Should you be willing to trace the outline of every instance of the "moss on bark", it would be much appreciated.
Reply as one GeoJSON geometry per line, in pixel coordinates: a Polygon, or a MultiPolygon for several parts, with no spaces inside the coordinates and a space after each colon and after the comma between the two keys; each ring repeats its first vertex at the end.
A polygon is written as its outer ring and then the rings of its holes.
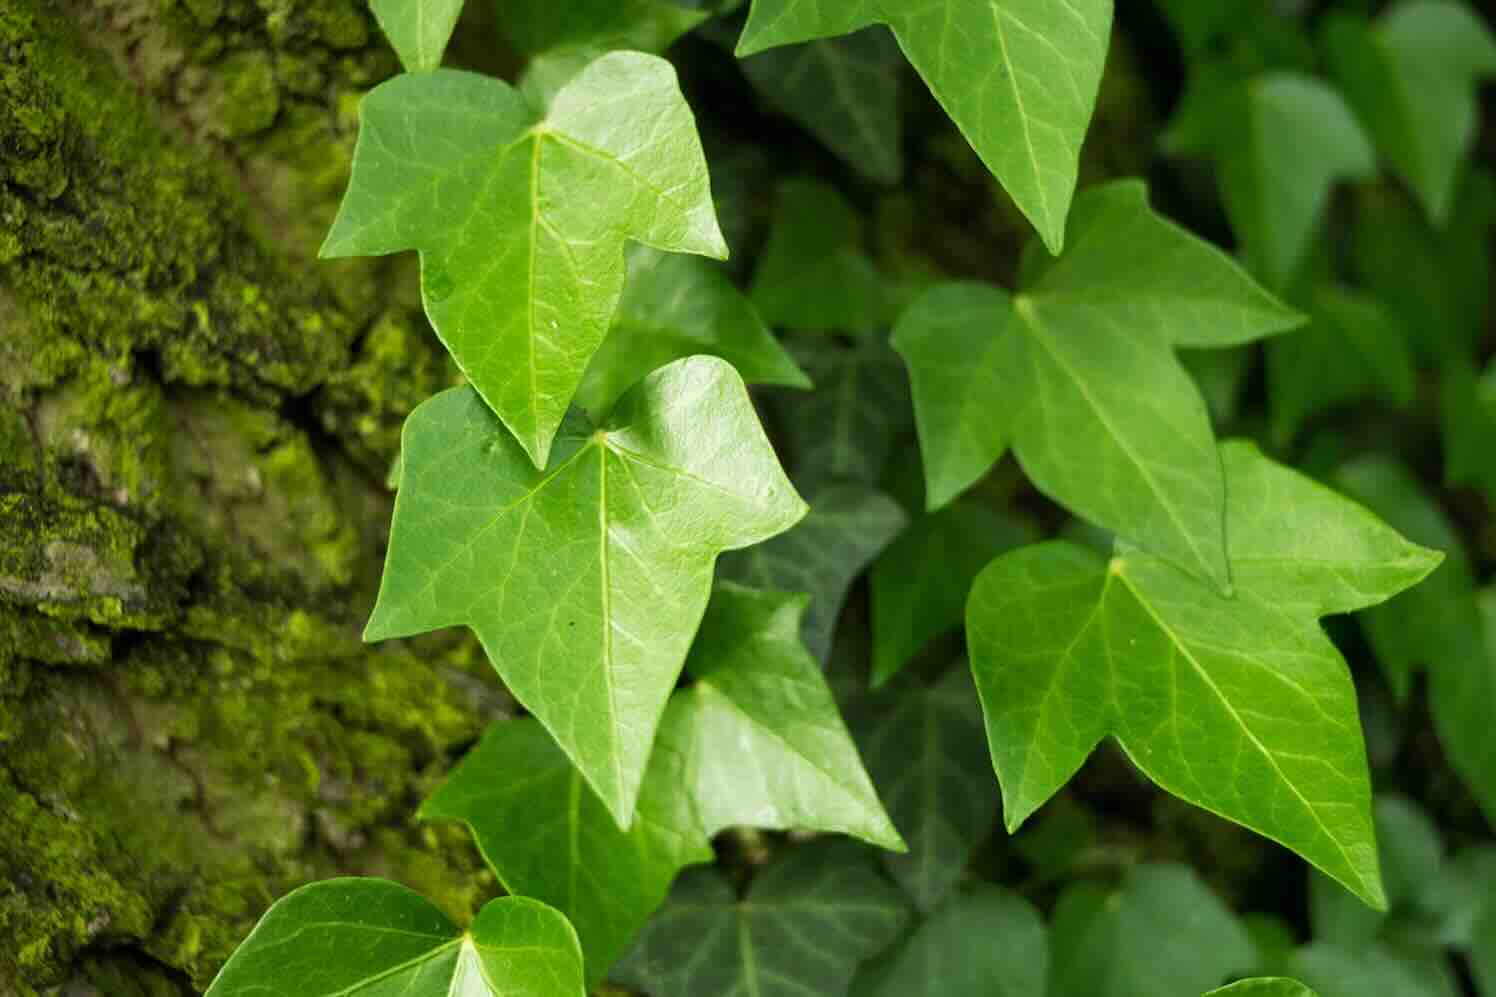
{"type": "Polygon", "coordinates": [[[140,996],[197,993],[272,898],[305,880],[340,873],[388,874],[427,892],[460,918],[496,887],[459,832],[412,824],[413,808],[462,747],[509,705],[475,645],[454,636],[380,650],[361,645],[357,629],[376,580],[390,501],[383,486],[403,414],[452,377],[394,260],[314,264],[315,251],[346,178],[358,95],[396,67],[362,4],[347,0],[15,0],[0,7],[0,993],[140,996]]]}

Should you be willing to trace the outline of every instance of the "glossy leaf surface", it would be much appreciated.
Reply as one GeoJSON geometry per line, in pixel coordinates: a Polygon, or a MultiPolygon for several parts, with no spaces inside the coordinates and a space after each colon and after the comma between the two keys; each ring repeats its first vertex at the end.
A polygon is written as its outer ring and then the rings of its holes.
{"type": "Polygon", "coordinates": [[[619,403],[607,424],[595,431],[578,423],[567,429],[547,471],[539,473],[470,388],[452,389],[423,404],[408,420],[402,440],[402,468],[385,576],[365,637],[375,641],[464,624],[474,629],[507,687],[547,728],[623,827],[630,822],[655,730],[708,599],[714,560],[721,551],[752,545],[791,527],[804,515],[805,506],[780,469],[738,375],[720,359],[696,356],[655,371],[619,403]]]}
{"type": "Polygon", "coordinates": [[[910,363],[916,388],[921,441],[939,440],[927,478],[931,496],[943,496],[984,473],[1009,439],[1025,472],[1040,490],[1081,516],[1226,589],[1229,585],[1223,526],[1225,495],[1212,429],[1201,396],[1174,356],[1174,347],[1225,347],[1292,329],[1302,322],[1224,255],[1150,211],[1142,184],[1122,181],[1088,191],[1076,202],[1069,249],[1055,261],[1030,253],[1022,293],[1012,298],[994,289],[938,287],[913,307],[895,335],[910,363]]]}
{"type": "Polygon", "coordinates": [[[522,718],[495,723],[421,808],[420,818],[463,820],[471,829],[484,857],[508,892],[534,898],[555,907],[570,919],[581,943],[589,982],[600,981],[650,915],[662,903],[676,874],[687,865],[712,861],[708,835],[700,826],[683,778],[684,761],[662,742],[650,757],[633,825],[620,831],[612,815],[538,721],[522,718]]]}
{"type": "Polygon", "coordinates": [[[807,597],[760,591],[725,583],[715,591],[685,669],[694,682],[672,700],[661,730],[659,747],[682,761],[681,780],[708,835],[734,826],[843,832],[884,848],[903,851],[905,847],[878,798],[817,661],[806,651],[799,634],[807,597]]]}
{"type": "Polygon", "coordinates": [[[452,70],[402,75],[378,87],[365,98],[351,184],[321,253],[327,257],[386,254],[414,248],[421,253],[423,299],[431,323],[471,383],[541,468],[590,359],[605,337],[625,282],[624,244],[631,239],[662,249],[725,258],[728,252],[716,222],[705,163],[695,125],[669,62],[640,53],[618,52],[596,59],[564,85],[539,120],[521,94],[498,80],[452,70]]]}
{"type": "Polygon", "coordinates": [[[1066,219],[1077,179],[1080,148],[1089,125],[1107,53],[1112,17],[1111,0],[938,0],[917,5],[898,0],[848,0],[834,4],[814,0],[754,0],[738,51],[745,56],[771,47],[850,33],[877,22],[889,25],[912,64],[1054,253],[1063,247],[1066,219]]]}
{"type": "Polygon", "coordinates": [[[532,899],[508,897],[492,901],[480,912],[468,933],[461,932],[431,903],[401,885],[376,879],[334,879],[305,886],[276,902],[226,964],[206,993],[211,997],[342,997],[353,994],[381,997],[583,997],[582,961],[575,933],[562,914],[532,899]]]}
{"type": "Polygon", "coordinates": [[[909,916],[898,890],[880,877],[866,852],[845,842],[818,842],[792,849],[756,876],[746,895],[740,899],[729,882],[715,870],[691,870],[681,877],[666,906],[649,922],[637,945],[613,973],[614,980],[653,997],[802,997],[809,992],[822,997],[840,997],[847,992],[858,964],[894,939],[909,916]]]}
{"type": "Polygon", "coordinates": [[[1439,555],[1407,541],[1364,510],[1296,473],[1269,461],[1246,442],[1222,447],[1230,499],[1226,519],[1237,592],[1229,598],[1149,555],[1123,546],[1109,562],[1076,545],[1053,541],[1001,556],[978,580],[968,608],[968,641],[1009,826],[1016,827],[1070,778],[1101,739],[1111,734],[1148,776],[1172,793],[1285,844],[1376,907],[1384,904],[1371,818],[1369,780],[1353,685],[1345,664],[1316,621],[1319,616],[1372,606],[1419,582],[1439,561],[1439,555]]]}

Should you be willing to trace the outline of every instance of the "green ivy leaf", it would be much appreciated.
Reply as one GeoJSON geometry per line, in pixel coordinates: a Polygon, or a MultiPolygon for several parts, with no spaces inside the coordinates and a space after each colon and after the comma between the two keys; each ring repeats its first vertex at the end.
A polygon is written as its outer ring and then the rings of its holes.
{"type": "Polygon", "coordinates": [[[384,580],[364,637],[379,640],[465,624],[476,632],[508,688],[547,728],[622,826],[629,825],[656,727],[710,594],[713,560],[724,550],[749,546],[790,528],[807,509],[780,469],[739,376],[720,359],[696,356],[655,371],[625,397],[599,431],[573,422],[562,435],[548,471],[538,472],[470,388],[450,389],[413,412],[402,436],[402,468],[384,580]]]}
{"type": "Polygon", "coordinates": [[[1295,276],[1327,209],[1332,186],[1340,180],[1370,180],[1376,177],[1376,155],[1353,113],[1335,90],[1305,74],[1281,71],[1265,74],[1231,89],[1198,118],[1207,124],[1202,135],[1190,136],[1176,129],[1171,147],[1176,151],[1211,156],[1218,160],[1223,199],[1249,269],[1271,287],[1282,289],[1295,276]]]}
{"type": "Polygon", "coordinates": [[[1245,930],[1219,899],[1187,868],[1173,865],[1142,865],[1129,871],[1119,891],[1112,894],[1083,881],[1069,888],[1060,899],[1053,916],[1051,957],[1055,970],[1048,993],[1052,997],[1193,997],[1252,966],[1253,950],[1245,930]]]}
{"type": "Polygon", "coordinates": [[[960,625],[970,586],[984,567],[1000,553],[1036,539],[1031,527],[1001,516],[974,502],[961,501],[918,519],[879,557],[871,572],[871,593],[873,648],[872,682],[875,687],[883,685],[932,639],[960,625]]]}
{"type": "Polygon", "coordinates": [[[591,362],[576,394],[576,402],[595,418],[603,417],[619,397],[649,372],[672,361],[692,355],[716,355],[730,362],[747,382],[809,389],[812,383],[766,327],[751,303],[734,285],[719,265],[699,257],[668,253],[635,244],[627,253],[629,276],[610,331],[591,362]]]}
{"type": "Polygon", "coordinates": [[[863,249],[862,219],[835,188],[814,180],[792,180],[782,183],[777,191],[774,219],[766,245],[755,270],[749,292],[752,301],[769,324],[792,330],[869,333],[884,323],[888,310],[882,277],[863,249]]]}
{"type": "Polygon", "coordinates": [[[378,87],[365,98],[349,190],[322,250],[322,256],[380,255],[413,248],[421,253],[423,298],[430,321],[466,376],[540,468],[594,351],[604,340],[625,282],[624,245],[630,239],[668,250],[725,258],[728,252],[715,220],[706,166],[692,116],[669,62],[639,53],[619,52],[598,58],[562,87],[538,121],[521,94],[498,80],[451,70],[402,75],[378,87]]]}
{"type": "Polygon", "coordinates": [[[1222,521],[1225,494],[1213,435],[1203,400],[1173,354],[1173,347],[1228,347],[1296,327],[1302,320],[1256,284],[1226,256],[1151,212],[1142,183],[1122,182],[1087,191],[1075,203],[1069,249],[1056,261],[1029,254],[1024,292],[1014,298],[995,288],[964,286],[935,288],[901,320],[895,336],[911,365],[922,445],[938,439],[972,442],[935,445],[935,471],[926,468],[930,494],[940,498],[985,473],[1008,438],[1024,471],[1040,490],[1082,516],[1225,588],[1229,585],[1222,521]],[[954,365],[982,369],[951,375],[954,365]]]}
{"type": "Polygon", "coordinates": [[[867,0],[830,4],[812,0],[754,0],[737,52],[743,57],[771,47],[849,33],[878,22],[890,26],[906,55],[977,152],[1037,229],[1052,253],[1063,248],[1066,219],[1077,178],[1080,149],[1091,118],[1108,49],[1112,17],[1112,0],[943,0],[915,5],[901,0],[867,0]]]}
{"type": "Polygon", "coordinates": [[[1424,963],[1412,960],[1383,946],[1372,945],[1349,950],[1316,942],[1299,950],[1292,961],[1292,971],[1323,997],[1456,997],[1457,991],[1449,991],[1424,963]]]}
{"type": "Polygon", "coordinates": [[[354,993],[401,995],[405,997],[583,997],[581,955],[574,930],[560,913],[534,900],[512,896],[492,901],[482,909],[468,932],[461,932],[428,900],[398,884],[376,879],[334,879],[299,888],[274,904],[224,966],[205,997],[339,997],[354,993]]]}
{"type": "Polygon", "coordinates": [[[895,939],[909,915],[897,890],[878,875],[866,852],[845,841],[820,841],[792,849],[758,874],[741,901],[730,883],[716,870],[690,870],[680,878],[665,908],[650,921],[634,950],[615,968],[614,980],[655,997],[733,997],[744,993],[762,997],[840,997],[847,992],[858,964],[895,939]]]}
{"type": "Polygon", "coordinates": [[[1059,541],[1004,554],[977,579],[968,610],[968,640],[1008,823],[1014,829],[1069,779],[1101,739],[1111,734],[1146,774],[1171,793],[1281,842],[1377,907],[1384,905],[1372,827],[1369,780],[1353,685],[1341,656],[1316,623],[1319,616],[1365,608],[1415,584],[1433,569],[1441,555],[1410,543],[1359,507],[1238,442],[1221,448],[1227,483],[1227,529],[1237,593],[1230,599],[1140,550],[1121,547],[1109,563],[1086,549],[1059,541]]]}
{"type": "Polygon", "coordinates": [[[810,132],[822,144],[858,172],[881,184],[896,184],[903,173],[900,96],[902,57],[894,39],[882,27],[871,27],[840,38],[820,39],[761,53],[742,60],[741,67],[749,82],[776,108],[810,132]]]}
{"type": "Polygon", "coordinates": [[[1255,978],[1241,981],[1209,992],[1205,997],[1319,997],[1312,990],[1297,981],[1279,977],[1272,978],[1255,978]]]}
{"type": "Polygon", "coordinates": [[[1404,467],[1383,458],[1371,457],[1349,463],[1336,474],[1337,484],[1415,541],[1445,552],[1444,562],[1426,583],[1381,606],[1365,610],[1359,619],[1397,699],[1405,701],[1411,690],[1413,673],[1420,667],[1428,668],[1431,710],[1439,740],[1451,764],[1491,821],[1496,821],[1496,740],[1490,736],[1490,718],[1496,714],[1496,611],[1483,620],[1472,565],[1453,524],[1404,467]]]}
{"type": "Polygon", "coordinates": [[[903,528],[909,519],[897,502],[882,493],[858,483],[827,484],[806,490],[810,511],[793,530],[749,549],[724,556],[720,564],[721,577],[765,589],[805,593],[811,596],[803,627],[804,642],[818,661],[825,662],[830,654],[835,626],[851,584],[903,528]]]}
{"type": "Polygon", "coordinates": [[[464,0],[371,0],[370,6],[382,30],[395,49],[405,69],[411,72],[433,70],[440,66],[444,53],[462,9],[464,0]]]}
{"type": "Polygon", "coordinates": [[[662,52],[681,36],[690,31],[709,17],[711,12],[689,9],[670,0],[567,0],[564,4],[546,0],[506,0],[499,7],[501,21],[508,39],[520,53],[532,54],[570,47],[602,49],[629,49],[655,53],[662,52]]]}
{"type": "Polygon", "coordinates": [[[659,733],[660,748],[684,760],[681,776],[708,835],[735,826],[826,831],[850,834],[882,847],[903,852],[906,847],[884,810],[818,664],[801,643],[800,628],[808,596],[759,591],[725,583],[714,592],[685,668],[694,683],[673,698],[659,733]]]}
{"type": "Polygon", "coordinates": [[[1442,227],[1451,217],[1457,181],[1473,143],[1478,120],[1477,84],[1496,75],[1496,40],[1479,17],[1462,4],[1445,0],[1416,0],[1396,5],[1376,23],[1344,15],[1329,20],[1324,35],[1324,46],[1332,74],[1376,141],[1379,151],[1416,193],[1429,217],[1442,227]]]}
{"type": "Polygon", "coordinates": [[[580,939],[589,985],[598,982],[627,948],[648,917],[662,903],[676,874],[687,865],[711,861],[714,855],[683,782],[684,760],[662,742],[652,754],[641,789],[635,820],[627,831],[620,830],[606,807],[546,731],[533,717],[496,722],[420,809],[421,819],[457,819],[468,824],[484,857],[508,892],[541,900],[569,917],[580,939]]]}
{"type": "Polygon", "coordinates": [[[904,854],[883,854],[883,865],[923,912],[933,911],[944,901],[966,870],[973,853],[993,831],[999,804],[991,783],[990,762],[983,748],[981,716],[968,669],[963,666],[928,687],[905,678],[874,694],[859,690],[845,701],[847,720],[861,748],[874,782],[896,826],[900,828],[910,849],[904,854]]]}
{"type": "Polygon", "coordinates": [[[1305,420],[1335,405],[1376,396],[1402,408],[1412,404],[1416,388],[1416,373],[1411,347],[1401,329],[1376,300],[1358,292],[1338,287],[1323,287],[1314,296],[1311,325],[1296,334],[1273,339],[1266,345],[1271,433],[1282,447],[1290,443],[1305,420]]]}
{"type": "Polygon", "coordinates": [[[962,894],[918,925],[908,940],[864,974],[853,991],[856,997],[1031,997],[1045,993],[1049,968],[1046,929],[1040,914],[1029,902],[1014,894],[989,886],[979,886],[962,894]]]}

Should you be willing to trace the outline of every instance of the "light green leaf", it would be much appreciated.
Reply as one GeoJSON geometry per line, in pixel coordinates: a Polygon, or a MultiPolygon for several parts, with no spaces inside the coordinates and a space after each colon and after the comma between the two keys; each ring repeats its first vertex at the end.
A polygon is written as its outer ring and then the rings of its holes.
{"type": "Polygon", "coordinates": [[[1374,24],[1347,15],[1331,19],[1325,31],[1325,49],[1333,76],[1367,127],[1381,152],[1417,195],[1428,215],[1441,227],[1450,220],[1456,185],[1474,139],[1478,120],[1477,84],[1496,75],[1496,41],[1480,18],[1463,4],[1450,0],[1414,0],[1396,5],[1374,24]]]}
{"type": "Polygon", "coordinates": [[[694,256],[666,253],[636,244],[627,251],[629,276],[610,331],[591,362],[576,395],[576,402],[595,418],[603,417],[620,395],[649,372],[676,359],[699,354],[718,356],[732,363],[746,382],[810,388],[810,380],[772,335],[751,304],[716,263],[694,256]]]}
{"type": "Polygon", "coordinates": [[[1405,468],[1386,459],[1370,457],[1347,464],[1336,475],[1337,484],[1414,540],[1445,552],[1445,561],[1426,583],[1384,605],[1363,612],[1359,619],[1395,695],[1404,701],[1410,693],[1413,673],[1421,666],[1428,669],[1431,711],[1439,740],[1451,764],[1491,821],[1496,822],[1496,740],[1490,736],[1490,718],[1496,714],[1496,609],[1482,619],[1472,567],[1454,525],[1405,468]]]}
{"type": "Polygon", "coordinates": [[[1332,185],[1341,180],[1370,180],[1376,177],[1376,155],[1353,113],[1336,91],[1306,74],[1279,71],[1262,75],[1232,89],[1208,111],[1210,130],[1202,147],[1179,149],[1212,156],[1218,161],[1223,199],[1248,267],[1270,287],[1283,289],[1296,275],[1327,208],[1332,185]]]}
{"type": "Polygon", "coordinates": [[[1107,53],[1112,19],[1112,0],[941,0],[917,5],[901,0],[849,0],[827,4],[814,0],[754,0],[737,52],[743,57],[776,46],[845,34],[875,23],[888,24],[908,58],[980,156],[1037,229],[1052,252],[1059,253],[1064,241],[1066,220],[1077,178],[1080,149],[1090,121],[1107,53]]]}
{"type": "Polygon", "coordinates": [[[882,278],[864,250],[861,217],[834,187],[812,180],[790,180],[780,185],[776,198],[774,221],[766,245],[755,270],[749,292],[752,301],[769,324],[792,330],[868,333],[883,324],[888,310],[882,278]]]}
{"type": "Polygon", "coordinates": [[[1088,191],[1079,198],[1071,222],[1070,248],[1055,261],[1032,252],[1027,259],[1025,290],[1006,304],[1001,293],[939,287],[914,307],[897,332],[919,386],[921,440],[978,440],[959,450],[946,441],[936,448],[932,493],[942,495],[985,472],[1004,438],[1010,439],[1023,470],[1040,490],[1082,516],[1217,584],[1228,587],[1222,518],[1225,496],[1213,435],[1203,401],[1172,351],[1175,346],[1223,347],[1294,328],[1302,320],[1256,284],[1222,253],[1151,212],[1143,184],[1123,181],[1088,191]],[[948,390],[950,375],[941,372],[959,364],[977,368],[948,390]]]}
{"type": "Polygon", "coordinates": [[[749,546],[790,528],[807,509],[783,474],[737,374],[721,359],[696,356],[653,372],[619,403],[607,424],[593,433],[575,422],[563,433],[549,469],[539,473],[470,388],[452,389],[419,406],[407,422],[402,439],[402,471],[383,583],[364,637],[377,641],[461,624],[473,628],[509,689],[549,730],[622,827],[629,825],[658,721],[708,599],[714,559],[724,550],[749,546]]]}
{"type": "Polygon", "coordinates": [[[620,831],[606,807],[546,731],[532,717],[496,722],[420,809],[421,819],[457,819],[469,825],[484,857],[508,892],[541,900],[569,917],[580,939],[589,983],[599,982],[664,898],[679,869],[713,859],[707,833],[700,827],[682,775],[686,762],[661,739],[651,758],[640,793],[635,820],[628,831],[620,831]]]}
{"type": "Polygon", "coordinates": [[[872,684],[879,687],[901,669],[930,640],[960,625],[970,587],[980,572],[996,555],[1037,538],[1029,526],[1000,516],[975,502],[961,501],[918,519],[877,560],[871,573],[873,649],[872,684]]]}
{"type": "Polygon", "coordinates": [[[1069,779],[1101,739],[1111,734],[1149,777],[1174,795],[1266,835],[1299,853],[1375,907],[1384,903],[1372,828],[1369,780],[1353,685],[1343,660],[1315,621],[1318,616],[1364,608],[1415,584],[1437,565],[1440,555],[1411,544],[1359,507],[1264,457],[1246,442],[1222,446],[1227,485],[1227,526],[1236,594],[1228,598],[1154,557],[1122,546],[1110,562],[1070,543],[1046,543],[1003,555],[978,578],[968,609],[968,642],[1009,827],[1014,829],[1069,779]]]}
{"type": "Polygon", "coordinates": [[[1003,406],[1018,394],[1016,382],[1023,374],[1013,368],[1008,325],[1013,319],[1012,298],[998,288],[980,283],[938,285],[917,299],[900,317],[890,342],[908,366],[918,435],[926,479],[926,503],[928,510],[938,510],[986,474],[1007,449],[1006,420],[999,415],[1003,406]]]}
{"type": "Polygon", "coordinates": [[[464,0],[371,0],[370,6],[382,30],[395,49],[405,69],[412,72],[436,69],[440,66],[444,53],[462,9],[464,0]]]}
{"type": "Polygon", "coordinates": [[[207,997],[340,997],[355,993],[377,997],[583,997],[582,962],[575,932],[561,914],[537,901],[518,897],[501,898],[485,905],[468,932],[461,932],[431,903],[401,885],[377,879],[332,879],[298,889],[274,904],[222,969],[207,991],[207,997]]]}
{"type": "Polygon", "coordinates": [[[894,939],[909,916],[897,889],[880,877],[865,851],[845,841],[819,841],[789,850],[756,876],[745,897],[740,900],[731,884],[716,870],[690,870],[680,878],[665,908],[651,920],[636,946],[614,971],[613,980],[654,997],[806,997],[840,997],[847,992],[858,964],[894,939]]]}
{"type": "Polygon", "coordinates": [[[624,245],[631,239],[662,249],[726,258],[727,251],[715,219],[706,167],[694,123],[669,62],[639,53],[619,52],[600,57],[564,85],[539,120],[519,93],[498,80],[451,70],[402,75],[378,87],[365,98],[350,187],[322,250],[322,256],[381,255],[414,248],[421,253],[423,299],[431,323],[469,380],[540,468],[546,465],[551,443],[592,356],[605,337],[625,282],[624,245]]]}
{"type": "Polygon", "coordinates": [[[1401,328],[1393,322],[1377,301],[1361,293],[1337,287],[1323,287],[1314,296],[1311,326],[1294,334],[1273,339],[1267,345],[1268,384],[1272,433],[1280,445],[1287,446],[1307,419],[1335,405],[1374,395],[1402,408],[1414,402],[1416,376],[1411,348],[1401,328]]]}
{"type": "Polygon", "coordinates": [[[1437,975],[1430,973],[1427,965],[1378,945],[1363,946],[1355,949],[1344,949],[1328,944],[1315,943],[1300,949],[1293,959],[1292,968],[1295,976],[1302,979],[1323,997],[1454,997],[1437,975]]]}
{"type": "Polygon", "coordinates": [[[498,8],[505,33],[518,52],[532,54],[568,47],[585,47],[601,49],[627,49],[659,53],[710,16],[709,12],[689,9],[670,0],[565,0],[564,4],[546,0],[505,0],[498,8]]]}
{"type": "Polygon", "coordinates": [[[1053,917],[1051,959],[1054,969],[1049,997],[1193,997],[1250,967],[1254,951],[1244,929],[1222,902],[1185,867],[1169,865],[1142,865],[1130,870],[1119,892],[1110,895],[1083,881],[1063,893],[1053,917]]]}
{"type": "Polygon", "coordinates": [[[981,714],[967,668],[953,668],[944,678],[927,687],[905,678],[874,694],[859,690],[845,702],[847,721],[857,739],[874,782],[910,849],[904,854],[883,854],[883,865],[923,912],[935,910],[963,876],[973,853],[994,830],[999,802],[991,784],[990,763],[982,745],[981,714]]]}
{"type": "Polygon", "coordinates": [[[682,759],[681,778],[708,835],[735,826],[847,833],[884,848],[903,851],[906,847],[883,809],[820,668],[801,643],[800,625],[808,597],[756,590],[725,583],[714,592],[685,668],[694,683],[673,698],[661,727],[660,748],[682,759]]]}
{"type": "Polygon", "coordinates": [[[835,626],[850,587],[868,564],[894,539],[907,522],[907,515],[893,499],[868,487],[853,483],[825,485],[805,491],[811,510],[796,528],[767,542],[721,559],[721,577],[765,589],[807,593],[811,598],[803,626],[804,642],[818,661],[825,662],[830,654],[835,626]]]}
{"type": "Polygon", "coordinates": [[[1038,910],[1016,894],[988,886],[979,886],[963,894],[919,924],[909,939],[862,977],[853,992],[858,997],[1033,997],[1044,993],[1049,973],[1046,930],[1038,910]]]}
{"type": "Polygon", "coordinates": [[[1297,981],[1279,977],[1272,978],[1255,978],[1241,981],[1209,992],[1205,997],[1319,997],[1312,990],[1297,981]]]}
{"type": "Polygon", "coordinates": [[[751,84],[776,108],[814,135],[823,145],[856,170],[878,183],[896,184],[903,172],[900,96],[902,57],[895,41],[882,27],[871,27],[840,38],[820,39],[761,53],[742,60],[742,69],[751,84]]]}

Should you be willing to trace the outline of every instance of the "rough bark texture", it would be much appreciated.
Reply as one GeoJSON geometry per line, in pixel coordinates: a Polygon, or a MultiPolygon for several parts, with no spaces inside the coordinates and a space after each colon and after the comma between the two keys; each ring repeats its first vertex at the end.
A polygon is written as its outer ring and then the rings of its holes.
{"type": "Polygon", "coordinates": [[[340,873],[388,874],[420,889],[461,917],[495,887],[460,832],[413,824],[413,808],[462,748],[507,703],[474,645],[454,635],[394,650],[364,647],[357,632],[373,591],[390,499],[384,484],[403,414],[451,377],[420,315],[407,260],[317,264],[314,253],[346,180],[360,93],[397,68],[361,1],[344,0],[0,0],[0,994],[127,997],[197,993],[272,898],[305,880],[340,873]]]}

